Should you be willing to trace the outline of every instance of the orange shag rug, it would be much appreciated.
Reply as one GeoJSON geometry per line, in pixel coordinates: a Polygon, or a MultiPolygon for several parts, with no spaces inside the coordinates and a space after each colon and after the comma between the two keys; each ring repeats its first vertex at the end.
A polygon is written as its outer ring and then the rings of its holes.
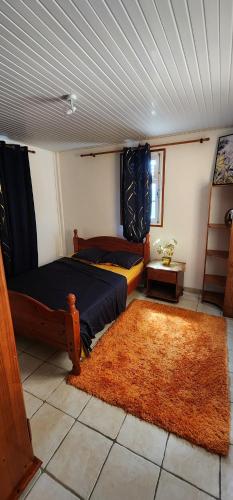
{"type": "Polygon", "coordinates": [[[192,311],[142,300],[134,300],[102,337],[95,347],[91,356],[83,361],[81,376],[68,376],[68,383],[93,395],[110,404],[121,407],[126,411],[140,418],[157,425],[213,452],[226,455],[228,451],[230,422],[230,412],[227,361],[227,349],[225,319],[192,311]]]}

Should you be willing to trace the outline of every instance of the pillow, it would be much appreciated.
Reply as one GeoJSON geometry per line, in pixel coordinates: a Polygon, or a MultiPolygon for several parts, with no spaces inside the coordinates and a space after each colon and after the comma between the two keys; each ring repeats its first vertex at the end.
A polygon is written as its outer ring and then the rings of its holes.
{"type": "Polygon", "coordinates": [[[106,254],[106,250],[101,249],[97,247],[89,247],[91,248],[83,249],[72,255],[72,259],[73,258],[77,260],[81,260],[97,264],[98,263],[102,262],[102,260],[105,254],[106,254]]]}
{"type": "Polygon", "coordinates": [[[101,261],[103,263],[107,263],[115,265],[129,269],[143,260],[143,257],[139,255],[133,253],[122,251],[115,251],[113,252],[109,252],[104,255],[101,261]]]}

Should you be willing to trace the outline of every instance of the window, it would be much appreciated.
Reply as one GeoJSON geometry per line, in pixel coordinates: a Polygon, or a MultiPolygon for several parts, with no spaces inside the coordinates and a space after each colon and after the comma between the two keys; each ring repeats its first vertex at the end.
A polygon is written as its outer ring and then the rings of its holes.
{"type": "MultiPolygon", "coordinates": [[[[152,196],[151,219],[151,226],[163,226],[164,193],[165,169],[165,149],[159,149],[151,153],[151,163],[152,185],[152,196]]],[[[121,153],[120,158],[120,186],[122,186],[123,158],[123,156],[121,153]]],[[[120,223],[122,224],[123,219],[122,212],[122,188],[120,188],[120,211],[120,223]]]]}
{"type": "Polygon", "coordinates": [[[163,201],[165,165],[165,150],[158,150],[151,153],[151,163],[152,185],[152,196],[151,219],[151,226],[163,226],[163,201]]]}

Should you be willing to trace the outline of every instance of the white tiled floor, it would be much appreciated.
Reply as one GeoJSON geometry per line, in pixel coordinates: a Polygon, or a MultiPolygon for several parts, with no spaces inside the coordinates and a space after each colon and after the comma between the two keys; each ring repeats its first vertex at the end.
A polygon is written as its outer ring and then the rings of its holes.
{"type": "MultiPolygon", "coordinates": [[[[64,379],[71,366],[66,353],[56,353],[49,347],[22,338],[17,340],[27,414],[31,422],[34,450],[36,455],[43,460],[42,473],[26,496],[30,500],[77,500],[206,500],[210,499],[233,500],[233,446],[227,458],[220,458],[157,427],[139,420],[120,409],[111,406],[66,384],[64,379]]],[[[219,309],[207,304],[202,304],[197,295],[185,292],[177,306],[221,316],[219,309]]],[[[231,399],[233,408],[233,320],[228,319],[228,341],[231,384],[231,399]]],[[[136,291],[128,298],[128,302],[135,298],[146,299],[140,291],[136,291]]],[[[233,445],[233,435],[231,429],[231,441],[233,445]]],[[[94,343],[101,337],[100,333],[94,343]]]]}

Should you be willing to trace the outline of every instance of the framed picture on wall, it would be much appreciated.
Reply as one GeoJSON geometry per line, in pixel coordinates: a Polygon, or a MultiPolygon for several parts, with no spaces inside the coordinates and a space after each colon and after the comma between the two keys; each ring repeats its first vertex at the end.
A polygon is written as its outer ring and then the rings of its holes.
{"type": "Polygon", "coordinates": [[[215,169],[214,171],[213,184],[229,184],[233,183],[233,134],[229,135],[223,136],[219,138],[217,151],[215,169]]]}

